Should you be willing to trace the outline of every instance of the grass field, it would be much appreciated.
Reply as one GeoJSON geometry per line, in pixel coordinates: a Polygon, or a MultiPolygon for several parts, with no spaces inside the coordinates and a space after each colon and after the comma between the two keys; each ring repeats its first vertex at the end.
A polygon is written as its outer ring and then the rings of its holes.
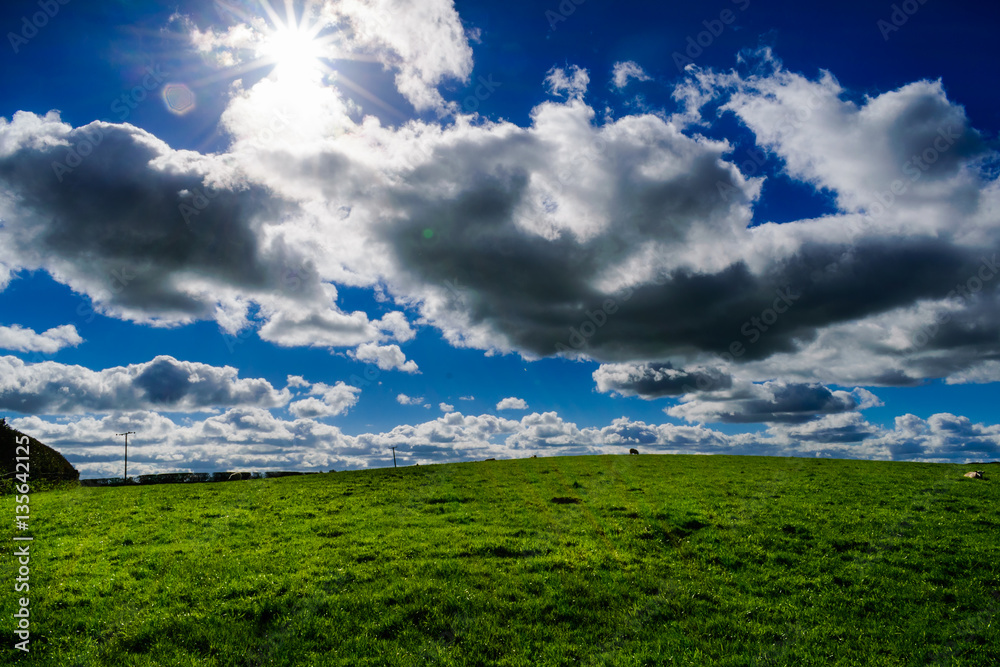
{"type": "MultiPolygon", "coordinates": [[[[1000,665],[1000,516],[1000,465],[985,465],[986,481],[961,478],[973,466],[810,459],[641,455],[527,459],[350,472],[229,483],[74,489],[32,495],[31,654],[12,650],[15,561],[3,560],[5,664],[58,665],[925,665],[1000,665]]],[[[3,503],[12,524],[14,499],[6,495],[3,503]]]]}

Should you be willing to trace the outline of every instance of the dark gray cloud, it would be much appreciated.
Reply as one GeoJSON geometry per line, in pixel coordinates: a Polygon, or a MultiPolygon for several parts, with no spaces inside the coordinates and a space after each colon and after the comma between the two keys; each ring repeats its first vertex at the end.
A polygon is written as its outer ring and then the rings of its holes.
{"type": "MultiPolygon", "coordinates": [[[[5,239],[21,265],[44,268],[65,282],[100,301],[102,306],[142,316],[170,318],[211,318],[218,299],[209,287],[282,293],[285,298],[302,298],[319,288],[315,270],[308,276],[308,265],[279,239],[266,245],[261,241],[264,228],[294,211],[293,205],[268,189],[244,179],[220,158],[174,151],[144,131],[130,126],[96,122],[74,130],[51,119],[49,131],[59,137],[59,142],[39,143],[27,135],[0,157],[0,189],[7,197],[0,210],[5,222],[5,239]],[[289,267],[296,267],[299,279],[292,290],[285,279],[289,267]]],[[[6,131],[14,136],[19,118],[6,131]]]]}
{"type": "MultiPolygon", "coordinates": [[[[818,419],[826,415],[849,412],[859,409],[863,405],[854,394],[843,391],[833,391],[819,384],[775,382],[756,384],[742,383],[730,390],[686,395],[682,404],[667,409],[668,414],[695,422],[750,423],[777,423],[800,424],[818,419]]],[[[875,399],[869,393],[859,389],[865,399],[875,399]]]]}
{"type": "MultiPolygon", "coordinates": [[[[824,328],[883,314],[927,300],[943,300],[956,285],[975,273],[981,262],[982,248],[951,243],[936,233],[881,234],[870,224],[852,237],[849,232],[805,235],[788,251],[763,265],[739,258],[717,268],[674,268],[646,278],[635,277],[628,289],[600,289],[593,278],[621,270],[639,249],[658,243],[686,245],[703,233],[716,233],[724,246],[732,236],[722,220],[733,219],[751,202],[747,184],[725,167],[716,148],[663,135],[659,148],[667,155],[673,153],[684,167],[659,180],[637,174],[648,155],[638,150],[627,155],[628,140],[608,141],[600,160],[624,165],[592,207],[606,212],[605,224],[580,235],[564,229],[546,236],[525,228],[522,211],[533,207],[538,176],[549,168],[531,132],[512,137],[474,136],[435,151],[433,164],[414,169],[394,195],[395,207],[404,213],[376,228],[411,286],[461,285],[460,299],[446,296],[446,308],[458,312],[468,327],[496,332],[513,347],[540,356],[575,350],[599,360],[619,361],[699,354],[731,355],[739,364],[795,351],[824,328]],[[440,183],[449,182],[452,196],[439,197],[440,183]]],[[[772,233],[774,242],[789,244],[792,225],[772,233]]]]}

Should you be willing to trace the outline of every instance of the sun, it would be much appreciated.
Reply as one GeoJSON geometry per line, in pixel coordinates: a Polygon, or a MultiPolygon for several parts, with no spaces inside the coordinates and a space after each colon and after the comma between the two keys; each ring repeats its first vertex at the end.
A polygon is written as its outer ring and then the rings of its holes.
{"type": "Polygon", "coordinates": [[[223,5],[238,21],[224,33],[198,34],[203,43],[211,42],[230,59],[224,71],[212,74],[207,78],[240,80],[242,90],[244,75],[249,75],[249,85],[234,97],[227,121],[232,125],[234,135],[246,140],[247,147],[257,147],[273,143],[311,145],[311,138],[337,136],[352,125],[352,103],[344,96],[343,87],[377,103],[382,102],[362,85],[353,81],[334,65],[340,61],[358,59],[339,20],[321,0],[284,0],[284,11],[279,13],[272,4],[276,0],[256,0],[260,13],[250,13],[245,7],[228,4],[223,5]]]}
{"type": "Polygon", "coordinates": [[[261,55],[267,61],[273,63],[275,76],[279,78],[296,79],[313,79],[319,76],[324,68],[322,61],[323,57],[322,43],[317,39],[314,31],[300,28],[294,25],[279,25],[267,37],[261,47],[261,55]]]}
{"type": "Polygon", "coordinates": [[[245,39],[249,34],[254,52],[253,60],[243,60],[229,69],[232,74],[240,74],[260,68],[267,68],[271,79],[286,83],[322,85],[324,76],[337,76],[328,62],[342,57],[340,46],[341,37],[329,17],[325,16],[314,0],[309,0],[298,14],[295,8],[296,0],[284,0],[284,17],[272,6],[272,0],[259,0],[262,15],[256,15],[234,5],[222,3],[223,8],[242,21],[242,26],[236,29],[239,39],[245,39]]]}

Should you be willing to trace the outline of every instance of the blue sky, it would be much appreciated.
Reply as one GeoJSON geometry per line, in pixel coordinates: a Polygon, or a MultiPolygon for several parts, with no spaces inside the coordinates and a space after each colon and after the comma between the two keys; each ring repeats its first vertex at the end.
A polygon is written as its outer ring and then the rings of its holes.
{"type": "Polygon", "coordinates": [[[121,474],[121,448],[112,434],[135,429],[130,471],[358,468],[391,464],[391,445],[403,463],[588,453],[729,453],[948,461],[999,459],[1000,303],[997,133],[1000,111],[992,74],[1000,49],[990,33],[999,12],[973,3],[844,3],[814,7],[750,0],[703,3],[509,3],[367,0],[296,3],[262,3],[44,2],[5,3],[0,135],[0,415],[61,451],[88,477],[121,474]]]}

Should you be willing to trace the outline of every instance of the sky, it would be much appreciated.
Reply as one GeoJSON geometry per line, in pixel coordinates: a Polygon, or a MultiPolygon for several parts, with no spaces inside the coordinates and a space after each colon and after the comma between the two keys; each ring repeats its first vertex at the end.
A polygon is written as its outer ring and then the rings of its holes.
{"type": "Polygon", "coordinates": [[[822,4],[751,0],[675,2],[377,0],[177,2],[39,0],[3,3],[0,24],[0,416],[58,450],[87,478],[123,474],[122,432],[129,431],[130,475],[184,471],[361,469],[401,465],[516,457],[594,454],[732,454],[952,462],[1000,460],[1000,266],[1000,191],[997,6],[935,0],[822,4]]]}

